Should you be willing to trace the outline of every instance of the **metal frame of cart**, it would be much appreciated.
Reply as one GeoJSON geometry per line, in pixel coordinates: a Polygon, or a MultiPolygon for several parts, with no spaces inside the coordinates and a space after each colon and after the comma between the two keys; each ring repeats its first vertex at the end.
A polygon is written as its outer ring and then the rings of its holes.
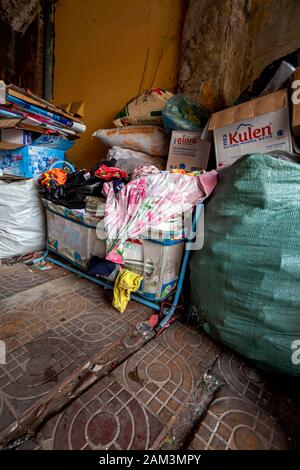
{"type": "MultiPolygon", "coordinates": [[[[141,295],[137,293],[131,293],[131,299],[162,313],[162,318],[158,326],[159,329],[165,328],[169,323],[174,315],[180,299],[182,292],[185,277],[189,261],[192,243],[194,239],[200,217],[203,213],[204,207],[200,202],[195,208],[192,223],[190,237],[186,237],[183,243],[185,243],[184,252],[182,259],[181,266],[178,278],[176,290],[169,295],[174,298],[164,306],[164,304],[166,299],[159,301],[151,301],[146,299],[141,295]]],[[[63,255],[52,250],[49,246],[47,240],[47,249],[43,256],[35,260],[34,263],[38,263],[42,261],[47,261],[65,269],[98,285],[112,290],[114,287],[114,283],[92,276],[81,270],[51,256],[51,252],[52,252],[64,259],[63,255]]],[[[67,162],[61,162],[68,165],[72,171],[76,170],[67,162]]],[[[65,259],[70,263],[71,261],[66,258],[65,259]]]]}

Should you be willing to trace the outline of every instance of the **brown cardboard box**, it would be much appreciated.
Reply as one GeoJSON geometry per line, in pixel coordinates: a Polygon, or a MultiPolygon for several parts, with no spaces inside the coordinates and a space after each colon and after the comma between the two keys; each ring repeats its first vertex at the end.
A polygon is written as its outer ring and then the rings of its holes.
{"type": "Polygon", "coordinates": [[[243,155],[250,153],[267,153],[276,150],[283,150],[293,152],[289,119],[289,114],[287,90],[283,89],[278,91],[223,110],[212,115],[210,123],[210,131],[213,129],[217,164],[217,168],[231,165],[235,161],[243,155]]]}
{"type": "Polygon", "coordinates": [[[30,145],[32,142],[31,133],[25,130],[18,129],[13,127],[13,128],[4,129],[0,129],[0,150],[14,150],[22,147],[25,145],[30,145]]]}

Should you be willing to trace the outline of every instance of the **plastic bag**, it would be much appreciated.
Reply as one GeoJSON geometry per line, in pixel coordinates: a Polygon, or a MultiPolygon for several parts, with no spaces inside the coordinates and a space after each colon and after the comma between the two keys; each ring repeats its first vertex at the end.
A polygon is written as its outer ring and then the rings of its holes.
{"type": "Polygon", "coordinates": [[[265,154],[254,154],[242,158],[232,165],[219,173],[219,183],[212,197],[205,207],[204,246],[202,250],[192,252],[190,265],[191,299],[191,315],[198,323],[203,324],[206,332],[236,351],[254,361],[260,366],[291,374],[300,376],[300,366],[293,361],[294,346],[300,338],[300,202],[299,198],[300,180],[300,165],[265,154]]]}
{"type": "Polygon", "coordinates": [[[3,259],[42,250],[46,245],[46,230],[44,209],[38,191],[38,184],[35,179],[13,182],[0,181],[0,259],[3,259]]]}
{"type": "Polygon", "coordinates": [[[162,125],[162,112],[166,103],[173,95],[172,93],[160,88],[153,88],[155,89],[146,90],[140,95],[131,99],[121,111],[117,115],[113,123],[117,127],[132,125],[162,125]]]}
{"type": "Polygon", "coordinates": [[[101,129],[93,133],[93,136],[97,137],[105,144],[110,147],[117,146],[138,151],[155,156],[163,157],[168,155],[169,139],[166,135],[164,130],[157,126],[152,126],[126,126],[118,128],[108,129],[101,129]]]}
{"type": "Polygon", "coordinates": [[[190,100],[182,95],[178,94],[168,100],[163,111],[163,123],[166,130],[177,130],[196,131],[203,130],[209,117],[209,111],[190,100]]]}
{"type": "Polygon", "coordinates": [[[127,173],[131,173],[135,168],[140,165],[153,165],[162,170],[166,170],[166,160],[160,157],[156,157],[140,152],[128,149],[124,149],[120,147],[115,146],[108,150],[107,155],[107,160],[115,160],[115,166],[124,169],[127,173]]]}

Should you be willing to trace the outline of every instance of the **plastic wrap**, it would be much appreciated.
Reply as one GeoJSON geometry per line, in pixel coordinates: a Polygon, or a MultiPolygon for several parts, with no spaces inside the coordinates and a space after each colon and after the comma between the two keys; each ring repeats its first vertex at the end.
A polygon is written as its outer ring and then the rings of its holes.
{"type": "Polygon", "coordinates": [[[214,170],[197,177],[168,173],[166,172],[140,178],[130,181],[116,196],[111,183],[107,183],[102,187],[107,196],[104,223],[107,236],[106,245],[106,259],[121,264],[123,263],[123,244],[128,239],[135,239],[152,226],[171,219],[175,215],[188,211],[198,203],[206,198],[213,190],[217,183],[217,174],[214,170]]]}

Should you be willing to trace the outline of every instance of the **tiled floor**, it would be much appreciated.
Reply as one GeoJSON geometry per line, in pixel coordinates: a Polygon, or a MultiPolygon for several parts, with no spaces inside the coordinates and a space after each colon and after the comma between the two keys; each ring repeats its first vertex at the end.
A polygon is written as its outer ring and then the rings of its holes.
{"type": "Polygon", "coordinates": [[[76,400],[62,413],[48,421],[38,434],[37,438],[24,443],[20,448],[61,449],[112,449],[149,449],[163,428],[161,422],[150,412],[120,384],[112,377],[105,377],[84,393],[76,400]]]}
{"type": "MultiPolygon", "coordinates": [[[[211,373],[221,379],[223,385],[190,440],[190,449],[259,449],[269,448],[284,449],[296,446],[300,428],[300,403],[286,390],[234,354],[229,352],[205,335],[177,321],[160,335],[137,351],[108,376],[95,383],[62,411],[43,424],[35,437],[22,444],[18,449],[140,449],[157,448],[172,420],[185,406],[203,374],[212,367],[211,373]]],[[[30,271],[26,266],[19,264],[12,266],[0,266],[0,339],[5,340],[8,349],[7,364],[0,366],[0,432],[33,406],[52,389],[63,382],[73,371],[78,370],[94,355],[112,345],[115,340],[123,336],[140,321],[149,317],[152,311],[132,301],[122,316],[111,307],[111,292],[57,268],[46,271],[30,271]]]]}
{"type": "MultiPolygon", "coordinates": [[[[280,423],[281,414],[279,410],[279,402],[283,400],[292,407],[292,400],[279,392],[271,377],[267,381],[263,372],[259,371],[234,354],[225,351],[218,359],[211,373],[222,380],[224,385],[209,408],[197,430],[190,446],[191,449],[263,449],[287,449],[295,446],[295,435],[289,433],[287,427],[283,428],[280,423]]],[[[299,410],[294,417],[295,421],[300,418],[299,410]]]]}
{"type": "Polygon", "coordinates": [[[168,424],[171,418],[178,412],[189,396],[205,371],[209,369],[211,365],[217,358],[221,351],[220,347],[205,336],[201,336],[182,324],[178,323],[174,327],[168,329],[137,352],[122,365],[117,368],[113,373],[132,395],[136,397],[146,408],[157,416],[164,425],[168,424]]]}
{"type": "Polygon", "coordinates": [[[5,341],[7,350],[6,365],[0,365],[0,432],[16,419],[18,415],[28,410],[43,396],[75,370],[83,366],[89,358],[110,345],[119,337],[126,334],[131,326],[148,317],[151,310],[133,303],[122,316],[112,308],[105,298],[106,292],[99,287],[92,289],[89,283],[59,269],[32,272],[25,266],[19,264],[9,268],[0,266],[1,279],[0,292],[5,293],[0,303],[0,339],[5,341]],[[12,272],[13,268],[16,272],[17,285],[14,287],[12,272]],[[10,287],[10,296],[8,296],[8,284],[10,287]],[[20,282],[23,277],[22,292],[20,282]]]}
{"type": "Polygon", "coordinates": [[[216,398],[209,408],[204,418],[198,428],[189,449],[194,449],[226,450],[224,449],[239,450],[289,449],[289,444],[288,439],[284,431],[277,425],[276,420],[262,410],[253,403],[232,394],[231,390],[224,390],[218,393],[216,398]]]}
{"type": "Polygon", "coordinates": [[[48,281],[57,278],[61,278],[65,273],[58,269],[54,269],[41,271],[28,268],[25,264],[10,265],[0,264],[1,278],[0,299],[1,299],[37,286],[43,284],[48,281]]]}

